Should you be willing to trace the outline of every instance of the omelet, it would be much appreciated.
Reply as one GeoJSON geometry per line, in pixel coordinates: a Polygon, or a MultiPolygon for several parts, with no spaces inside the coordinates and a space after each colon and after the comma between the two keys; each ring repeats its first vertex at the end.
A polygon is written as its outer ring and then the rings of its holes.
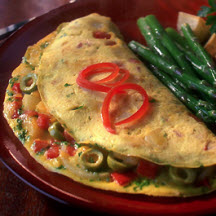
{"type": "MultiPolygon", "coordinates": [[[[209,166],[216,163],[216,137],[203,123],[199,122],[193,118],[187,108],[167,90],[137,58],[129,49],[124,41],[119,38],[119,32],[113,26],[108,18],[102,17],[95,14],[74,21],[65,26],[60,32],[52,44],[45,50],[38,69],[39,73],[38,88],[43,101],[48,107],[50,111],[61,123],[66,125],[71,134],[78,143],[97,143],[107,149],[127,155],[137,156],[159,164],[168,164],[180,167],[191,167],[209,166]],[[123,128],[117,128],[118,135],[113,135],[106,131],[101,120],[100,112],[104,95],[100,96],[94,92],[85,91],[77,85],[76,80],[78,73],[86,67],[93,64],[102,62],[116,62],[120,64],[130,72],[130,78],[127,82],[137,83],[145,89],[150,98],[155,102],[151,104],[151,111],[137,124],[133,127],[123,128]],[[116,43],[112,46],[106,45],[107,40],[99,39],[93,36],[93,31],[99,31],[108,33],[112,37],[108,39],[116,43]],[[64,87],[67,82],[71,86],[64,87]],[[74,108],[82,106],[82,109],[74,109],[74,108]],[[205,147],[210,147],[207,151],[205,147]],[[78,46],[82,43],[82,47],[78,46]],[[133,59],[138,60],[133,62],[133,59]]],[[[117,109],[122,107],[130,113],[136,108],[133,96],[127,103],[118,105],[117,109]],[[126,108],[132,103],[135,105],[130,109],[126,108]]]]}
{"type": "MultiPolygon", "coordinates": [[[[5,96],[4,107],[4,115],[15,134],[32,156],[37,161],[50,171],[57,172],[83,184],[104,190],[126,193],[135,193],[157,196],[193,196],[211,192],[216,188],[215,172],[216,154],[215,150],[216,140],[215,135],[201,122],[194,118],[190,112],[147,68],[129,49],[117,27],[109,18],[95,13],[60,25],[55,31],[32,46],[28,48],[20,66],[13,71],[5,96]],[[101,110],[106,93],[86,89],[78,85],[76,80],[80,71],[91,65],[106,62],[111,62],[128,71],[130,75],[126,82],[138,84],[147,92],[150,106],[146,114],[134,124],[125,124],[116,126],[116,134],[109,133],[104,126],[101,117],[101,110]]],[[[127,95],[117,94],[110,107],[110,111],[117,121],[128,117],[138,110],[142,102],[140,95],[133,91],[129,91],[127,95]]]]}

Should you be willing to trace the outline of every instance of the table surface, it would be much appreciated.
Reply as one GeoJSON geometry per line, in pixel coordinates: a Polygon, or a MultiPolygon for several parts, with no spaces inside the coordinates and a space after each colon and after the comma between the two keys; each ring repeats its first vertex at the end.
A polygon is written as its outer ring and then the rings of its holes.
{"type": "MultiPolygon", "coordinates": [[[[58,203],[50,198],[47,197],[29,186],[18,178],[7,169],[0,160],[0,216],[47,216],[51,215],[54,216],[65,215],[69,213],[72,215],[84,215],[91,214],[91,211],[73,206],[68,206],[64,204],[58,203]]],[[[0,0],[0,28],[22,21],[29,18],[38,16],[47,12],[62,5],[66,4],[74,0],[12,0],[0,0]]],[[[98,213],[94,213],[94,215],[101,215],[98,213]]],[[[1,43],[4,41],[0,41],[0,45],[1,43]]]]}

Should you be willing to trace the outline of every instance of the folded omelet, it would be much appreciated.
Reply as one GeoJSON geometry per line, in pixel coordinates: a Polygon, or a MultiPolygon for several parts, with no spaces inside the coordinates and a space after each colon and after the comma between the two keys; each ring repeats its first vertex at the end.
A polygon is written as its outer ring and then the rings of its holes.
{"type": "MultiPolygon", "coordinates": [[[[206,126],[203,122],[197,121],[190,112],[138,59],[127,46],[117,27],[109,18],[96,14],[89,15],[61,25],[58,29],[28,49],[21,64],[13,73],[7,89],[4,105],[4,114],[11,127],[32,156],[49,170],[60,173],[86,185],[101,189],[127,193],[138,193],[157,196],[193,196],[213,191],[216,186],[214,165],[216,161],[216,137],[206,126]],[[105,62],[114,63],[130,72],[130,77],[126,82],[138,84],[145,89],[149,97],[150,107],[146,115],[134,124],[129,124],[116,126],[116,134],[109,133],[104,126],[101,117],[101,109],[106,93],[93,91],[80,87],[76,81],[79,72],[90,65],[105,62]],[[33,83],[37,84],[33,91],[33,83]],[[17,87],[19,83],[21,90],[17,87]]],[[[140,106],[142,102],[140,95],[133,91],[129,91],[127,95],[118,94],[111,104],[110,111],[115,117],[116,121],[123,119],[133,114],[140,106]]]]}

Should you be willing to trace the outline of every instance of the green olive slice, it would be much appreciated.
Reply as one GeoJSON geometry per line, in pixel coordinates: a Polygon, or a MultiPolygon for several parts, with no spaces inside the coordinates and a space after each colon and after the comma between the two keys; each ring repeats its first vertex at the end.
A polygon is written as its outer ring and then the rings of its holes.
{"type": "Polygon", "coordinates": [[[34,91],[37,90],[37,75],[38,74],[30,73],[28,74],[21,79],[20,85],[20,89],[21,89],[23,93],[29,94],[34,91]]]}
{"type": "Polygon", "coordinates": [[[97,149],[90,148],[88,149],[83,152],[82,153],[80,157],[81,160],[84,166],[88,169],[92,171],[98,170],[98,169],[102,167],[104,160],[104,156],[102,152],[97,149]]]}
{"type": "Polygon", "coordinates": [[[60,123],[56,121],[56,122],[53,123],[48,129],[49,132],[52,137],[56,139],[61,141],[65,140],[64,135],[63,137],[63,132],[64,130],[60,123]]]}
{"type": "Polygon", "coordinates": [[[115,171],[121,172],[126,171],[126,170],[131,168],[137,165],[138,161],[136,158],[129,156],[125,156],[112,152],[111,151],[108,155],[107,159],[107,163],[110,168],[115,171]]]}
{"type": "Polygon", "coordinates": [[[128,167],[125,165],[127,164],[125,164],[120,161],[119,161],[113,157],[109,154],[107,158],[107,163],[110,168],[114,171],[117,171],[122,172],[126,170],[127,170],[128,167]]]}
{"type": "Polygon", "coordinates": [[[170,166],[169,169],[169,174],[172,179],[175,183],[184,184],[191,184],[195,181],[196,177],[196,171],[194,169],[184,168],[179,168],[170,166]]]}
{"type": "Polygon", "coordinates": [[[96,181],[100,180],[101,181],[107,181],[110,177],[110,173],[106,171],[96,172],[85,169],[85,167],[77,166],[78,164],[80,165],[76,157],[70,157],[70,160],[69,160],[66,158],[62,157],[62,161],[64,165],[64,167],[70,171],[73,174],[77,176],[82,179],[93,181],[93,180],[96,181]]]}

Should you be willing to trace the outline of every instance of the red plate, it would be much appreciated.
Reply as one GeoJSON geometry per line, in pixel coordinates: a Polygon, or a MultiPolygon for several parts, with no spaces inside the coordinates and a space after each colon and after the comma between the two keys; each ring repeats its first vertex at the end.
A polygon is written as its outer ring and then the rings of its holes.
{"type": "MultiPolygon", "coordinates": [[[[53,173],[47,171],[31,157],[14,135],[3,116],[1,114],[0,135],[1,140],[0,151],[0,156],[5,165],[11,170],[20,178],[33,187],[43,193],[59,201],[75,205],[79,205],[99,211],[104,211],[110,213],[135,215],[144,213],[149,214],[192,214],[213,213],[216,209],[216,194],[214,193],[194,198],[165,198],[149,197],[142,195],[133,195],[121,194],[94,189],[75,182],[66,177],[53,173]]],[[[118,25],[127,42],[133,39],[143,42],[143,40],[136,25],[137,18],[149,14],[155,14],[164,26],[176,27],[177,11],[183,11],[195,14],[201,5],[206,5],[208,0],[151,0],[147,1],[141,0],[79,0],[74,3],[61,7],[33,20],[17,32],[4,43],[0,49],[0,87],[1,113],[4,96],[5,90],[12,72],[15,67],[19,65],[28,45],[33,44],[56,28],[61,23],[67,21],[95,12],[111,17],[114,22],[118,25]]]]}

